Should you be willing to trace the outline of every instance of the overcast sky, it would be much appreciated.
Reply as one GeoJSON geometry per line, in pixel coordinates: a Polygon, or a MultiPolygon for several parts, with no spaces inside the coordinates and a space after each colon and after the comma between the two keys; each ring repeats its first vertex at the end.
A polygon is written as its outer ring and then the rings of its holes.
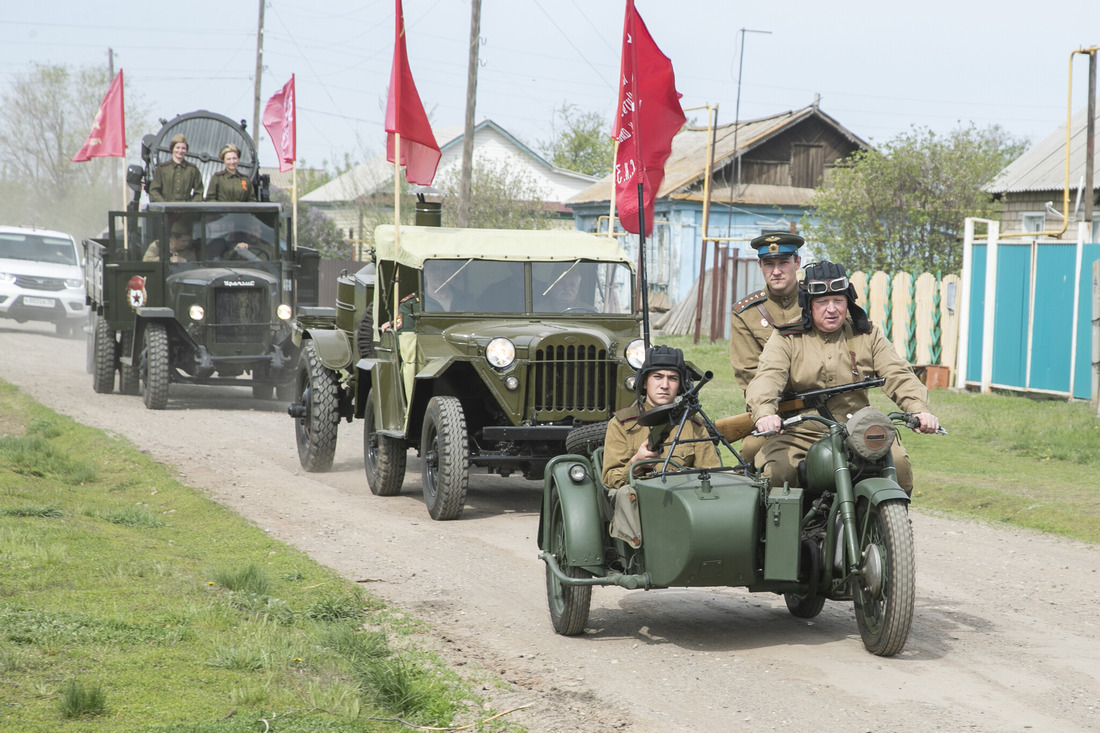
{"type": "MultiPolygon", "coordinates": [[[[658,46],[671,58],[684,108],[718,104],[719,124],[736,119],[742,28],[769,33],[745,32],[739,119],[750,119],[810,105],[819,93],[821,108],[863,139],[882,143],[914,125],[944,132],[971,121],[982,127],[995,123],[1035,143],[1065,120],[1071,52],[1100,43],[1100,4],[1093,0],[970,2],[966,0],[912,2],[795,0],[743,3],[732,0],[635,0],[658,46]]],[[[184,4],[154,0],[111,0],[101,3],[70,0],[6,1],[0,17],[0,91],[35,63],[106,66],[110,47],[125,74],[127,101],[140,97],[156,120],[203,108],[252,122],[258,0],[190,0],[184,4]]],[[[393,49],[394,0],[267,0],[261,94],[264,101],[296,74],[299,162],[316,165],[351,155],[354,162],[384,150],[383,118],[393,49]]],[[[566,102],[609,119],[616,99],[624,0],[482,0],[476,120],[491,119],[536,150],[551,137],[555,109],[566,102]]],[[[410,66],[434,127],[462,126],[464,120],[471,8],[469,0],[404,0],[410,66]]],[[[1088,57],[1078,54],[1074,63],[1073,110],[1086,106],[1088,57]]],[[[274,166],[274,150],[265,138],[260,147],[261,163],[274,166]]],[[[689,118],[706,121],[706,111],[687,112],[689,118]]],[[[130,139],[131,159],[140,141],[130,139]]]]}

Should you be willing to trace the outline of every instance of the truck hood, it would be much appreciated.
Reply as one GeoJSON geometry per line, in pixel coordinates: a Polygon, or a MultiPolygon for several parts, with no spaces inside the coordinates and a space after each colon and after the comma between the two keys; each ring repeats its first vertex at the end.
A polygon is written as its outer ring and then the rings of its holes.
{"type": "Polygon", "coordinates": [[[255,287],[265,284],[278,287],[280,280],[278,275],[261,270],[243,267],[223,267],[203,267],[185,270],[171,275],[167,278],[168,282],[178,284],[204,286],[211,285],[216,286],[223,285],[227,287],[255,287]]]}
{"type": "MultiPolygon", "coordinates": [[[[581,319],[559,322],[547,322],[531,319],[488,320],[466,322],[449,327],[443,331],[444,339],[457,347],[475,342],[483,346],[496,337],[508,338],[520,349],[536,347],[545,340],[562,338],[590,343],[594,341],[609,347],[613,340],[622,340],[624,331],[631,328],[635,322],[629,317],[621,317],[622,325],[617,329],[585,324],[581,319]]],[[[602,317],[600,322],[606,322],[608,318],[602,317]]]]}

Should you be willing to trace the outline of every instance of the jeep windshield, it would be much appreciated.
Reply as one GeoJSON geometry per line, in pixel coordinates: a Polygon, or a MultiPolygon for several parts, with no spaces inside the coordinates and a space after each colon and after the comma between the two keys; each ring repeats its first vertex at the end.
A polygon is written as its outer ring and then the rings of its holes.
{"type": "Polygon", "coordinates": [[[631,269],[625,264],[584,260],[515,262],[472,259],[432,259],[423,263],[421,310],[425,313],[452,313],[527,314],[582,313],[628,315],[634,313],[631,269]]]}

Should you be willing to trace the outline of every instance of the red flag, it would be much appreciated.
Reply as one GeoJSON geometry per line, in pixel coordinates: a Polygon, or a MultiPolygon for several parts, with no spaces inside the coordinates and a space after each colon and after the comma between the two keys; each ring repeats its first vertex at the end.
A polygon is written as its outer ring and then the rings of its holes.
{"type": "Polygon", "coordinates": [[[295,78],[293,73],[291,79],[274,95],[269,99],[265,107],[262,122],[269,135],[277,153],[280,173],[291,170],[296,159],[296,121],[295,78]]]}
{"type": "Polygon", "coordinates": [[[427,186],[432,183],[441,154],[416,88],[408,62],[401,0],[396,0],[396,23],[394,52],[385,120],[385,129],[387,133],[387,160],[394,162],[395,134],[400,135],[400,164],[405,165],[406,181],[427,186]]]}
{"type": "Polygon", "coordinates": [[[123,74],[120,70],[111,84],[93,122],[92,128],[83,146],[78,153],[70,159],[74,162],[86,162],[95,157],[125,157],[125,126],[123,80],[123,74]]]}
{"type": "Polygon", "coordinates": [[[645,224],[647,232],[652,232],[655,199],[664,176],[664,165],[671,152],[672,139],[686,121],[679,102],[681,96],[676,90],[672,64],[655,44],[642,19],[635,10],[633,0],[627,0],[623,37],[619,102],[620,117],[615,124],[613,136],[619,143],[615,167],[615,191],[621,225],[626,231],[637,234],[639,230],[638,182],[642,182],[645,224]]]}

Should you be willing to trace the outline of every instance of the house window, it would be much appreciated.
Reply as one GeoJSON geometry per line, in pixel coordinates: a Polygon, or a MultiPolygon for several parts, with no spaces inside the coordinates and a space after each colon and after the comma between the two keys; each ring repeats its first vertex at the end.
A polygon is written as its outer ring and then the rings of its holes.
{"type": "Polygon", "coordinates": [[[1046,217],[1045,213],[1041,212],[1022,213],[1022,232],[1037,233],[1045,231],[1046,227],[1045,223],[1046,217]]]}

